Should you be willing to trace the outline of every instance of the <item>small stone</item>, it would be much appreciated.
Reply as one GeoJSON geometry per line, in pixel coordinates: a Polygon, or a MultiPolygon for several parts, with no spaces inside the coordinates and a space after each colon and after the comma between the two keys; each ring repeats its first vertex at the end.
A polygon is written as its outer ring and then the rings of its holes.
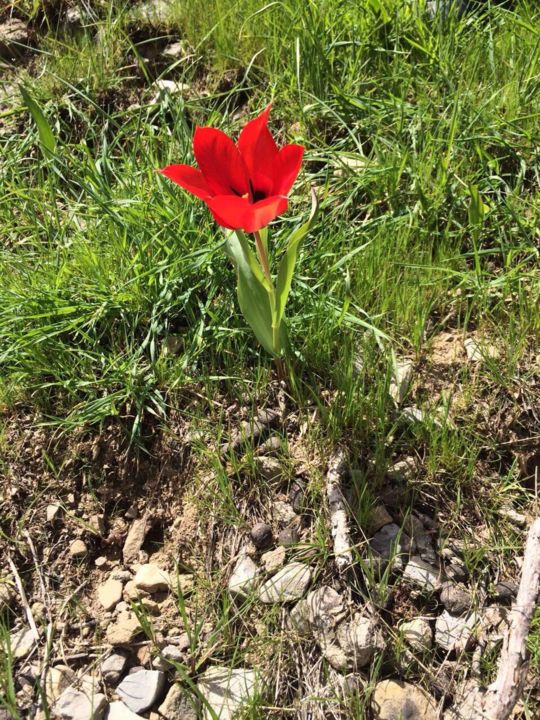
{"type": "Polygon", "coordinates": [[[395,569],[403,569],[404,563],[402,555],[408,554],[411,544],[410,538],[395,523],[391,523],[382,527],[373,537],[370,541],[370,547],[374,556],[386,562],[393,558],[395,569]]]}
{"type": "Polygon", "coordinates": [[[435,640],[437,645],[447,651],[452,652],[452,651],[459,652],[466,650],[471,643],[473,631],[478,621],[477,615],[473,612],[471,615],[458,617],[452,615],[446,610],[436,619],[435,632],[435,640]]]}
{"type": "Polygon", "coordinates": [[[282,446],[282,441],[279,437],[274,435],[270,437],[259,446],[256,452],[261,455],[274,455],[280,451],[282,446]]]}
{"type": "Polygon", "coordinates": [[[98,569],[102,569],[107,565],[108,561],[107,557],[103,556],[100,556],[95,559],[94,563],[95,565],[98,569]]]}
{"type": "Polygon", "coordinates": [[[264,553],[261,557],[261,561],[267,573],[272,574],[278,571],[285,564],[286,552],[285,547],[279,546],[274,550],[264,553]]]}
{"type": "Polygon", "coordinates": [[[174,683],[169,690],[164,700],[158,709],[160,716],[166,720],[197,720],[197,713],[193,703],[178,683],[174,683]]]}
{"type": "Polygon", "coordinates": [[[290,547],[297,544],[299,541],[299,534],[297,528],[293,526],[290,526],[283,529],[279,532],[278,539],[278,544],[284,547],[290,547]]]}
{"type": "Polygon", "coordinates": [[[297,517],[293,507],[288,503],[280,500],[273,502],[271,510],[273,521],[280,527],[285,527],[297,521],[297,517]]]}
{"type": "Polygon", "coordinates": [[[47,701],[50,707],[56,702],[66,688],[72,684],[75,678],[75,673],[72,669],[65,665],[58,665],[49,669],[45,678],[45,692],[47,701]]]}
{"type": "Polygon", "coordinates": [[[107,720],[143,720],[142,716],[135,713],[125,704],[121,701],[112,701],[109,706],[109,712],[107,716],[107,720]]]}
{"type": "Polygon", "coordinates": [[[358,615],[348,622],[343,623],[338,627],[336,635],[339,644],[349,658],[350,664],[350,669],[358,669],[363,667],[369,663],[376,651],[384,648],[384,643],[381,632],[375,619],[358,615]]]}
{"type": "Polygon", "coordinates": [[[172,582],[169,573],[151,562],[143,565],[137,570],[134,580],[135,585],[138,589],[143,590],[151,594],[161,591],[168,590],[171,586],[172,582]]]}
{"type": "Polygon", "coordinates": [[[11,654],[14,659],[21,659],[27,656],[33,648],[36,642],[32,629],[28,628],[23,628],[10,634],[10,644],[11,654]]]}
{"type": "Polygon", "coordinates": [[[162,93],[174,95],[180,95],[188,92],[192,87],[188,84],[176,81],[163,79],[158,79],[154,84],[158,91],[157,99],[159,98],[159,94],[162,93]]]}
{"type": "Polygon", "coordinates": [[[306,499],[304,491],[302,487],[298,484],[294,484],[289,493],[289,500],[292,507],[295,513],[301,515],[306,509],[306,499]]]}
{"type": "Polygon", "coordinates": [[[263,603],[273,603],[277,602],[282,603],[289,602],[300,599],[304,594],[310,584],[312,577],[312,571],[310,567],[303,563],[297,562],[291,562],[283,568],[275,575],[264,583],[260,590],[260,598],[263,603]]]}
{"type": "Polygon", "coordinates": [[[369,533],[374,534],[386,525],[393,524],[393,518],[388,512],[384,505],[376,505],[371,511],[369,517],[369,533]]]}
{"type": "Polygon", "coordinates": [[[166,671],[172,667],[174,663],[182,662],[183,656],[181,649],[175,645],[167,645],[161,650],[160,654],[153,661],[153,667],[156,669],[166,671]]]}
{"type": "Polygon", "coordinates": [[[472,605],[472,596],[465,586],[448,581],[443,583],[440,595],[440,599],[447,611],[454,615],[460,615],[469,611],[472,605]]]}
{"type": "Polygon", "coordinates": [[[494,599],[500,603],[510,605],[517,594],[518,585],[512,581],[506,580],[496,584],[494,590],[494,599]]]}
{"type": "Polygon", "coordinates": [[[336,625],[344,619],[346,613],[343,600],[339,593],[329,586],[321,586],[307,595],[306,599],[309,623],[315,635],[325,634],[334,629],[336,625]]]}
{"type": "Polygon", "coordinates": [[[403,579],[414,585],[424,592],[431,593],[436,591],[440,586],[439,571],[435,568],[417,556],[412,556],[406,566],[403,573],[403,579]]]}
{"type": "Polygon", "coordinates": [[[276,457],[268,456],[257,456],[254,461],[256,468],[262,477],[267,481],[273,483],[282,480],[284,475],[281,463],[276,457]]]}
{"type": "Polygon", "coordinates": [[[146,594],[138,589],[133,580],[129,580],[125,585],[123,589],[123,596],[127,601],[136,600],[142,596],[146,594]]]}
{"type": "Polygon", "coordinates": [[[146,512],[143,517],[134,520],[129,529],[123,548],[123,559],[125,564],[129,564],[135,562],[138,558],[139,552],[141,549],[147,534],[151,528],[150,515],[146,512]]]}
{"type": "Polygon", "coordinates": [[[106,697],[99,692],[89,697],[85,692],[69,687],[62,694],[57,701],[54,707],[55,716],[64,720],[101,720],[104,714],[107,704],[106,697]]]}
{"type": "Polygon", "coordinates": [[[407,457],[397,462],[387,470],[387,476],[391,479],[397,481],[403,481],[412,479],[417,471],[417,465],[415,459],[412,457],[407,457]]]}
{"type": "Polygon", "coordinates": [[[0,23],[0,58],[12,58],[21,55],[25,50],[25,46],[28,41],[28,33],[26,25],[23,21],[15,18],[11,18],[4,23],[0,23]]]}
{"type": "Polygon", "coordinates": [[[127,669],[128,659],[124,653],[114,652],[103,660],[100,667],[102,677],[105,682],[110,685],[116,684],[120,679],[127,669]]]}
{"type": "Polygon", "coordinates": [[[125,611],[119,614],[115,623],[111,623],[107,628],[106,635],[108,642],[113,645],[120,645],[127,644],[133,641],[136,637],[142,633],[142,629],[135,614],[131,612],[125,611]]]}
{"type": "Polygon", "coordinates": [[[69,551],[70,556],[77,559],[86,556],[88,551],[85,543],[80,539],[76,539],[70,544],[69,551]]]}
{"type": "Polygon", "coordinates": [[[376,684],[371,700],[371,704],[374,720],[438,720],[439,715],[436,701],[422,689],[401,681],[386,680],[376,684]]]}
{"type": "MultiPolygon", "coordinates": [[[[257,673],[253,670],[239,668],[232,670],[228,668],[215,666],[210,668],[204,673],[199,682],[199,688],[204,698],[219,720],[231,720],[240,708],[248,703],[254,698],[257,688],[257,673]]],[[[213,716],[205,707],[203,716],[206,720],[210,720],[213,716]]]]}
{"type": "Polygon", "coordinates": [[[268,548],[272,545],[273,537],[271,525],[261,522],[253,526],[250,533],[251,539],[258,550],[264,550],[268,548]]]}
{"type": "Polygon", "coordinates": [[[125,513],[124,516],[127,519],[133,520],[138,518],[139,513],[138,508],[138,504],[135,502],[130,505],[130,506],[125,513]]]}
{"type": "Polygon", "coordinates": [[[485,359],[488,358],[494,359],[500,357],[500,351],[496,348],[484,342],[481,342],[474,338],[468,338],[464,341],[464,345],[469,362],[480,362],[485,359]]]}
{"type": "Polygon", "coordinates": [[[432,629],[428,621],[422,618],[418,617],[410,621],[404,622],[400,625],[400,632],[403,638],[411,648],[419,652],[426,652],[431,650],[433,642],[433,634],[432,629]]]}
{"type": "Polygon", "coordinates": [[[90,530],[96,535],[104,536],[106,530],[105,523],[104,514],[95,514],[90,517],[89,524],[90,530]]]}
{"type": "Polygon", "coordinates": [[[60,516],[61,510],[61,506],[58,504],[49,504],[46,509],[46,520],[48,523],[52,523],[60,516]]]}
{"type": "Polygon", "coordinates": [[[187,53],[186,44],[182,41],[172,43],[167,45],[163,51],[163,56],[173,59],[180,59],[184,57],[187,53]]]}
{"type": "Polygon", "coordinates": [[[0,610],[5,606],[9,606],[13,596],[13,589],[11,583],[6,579],[2,578],[0,581],[0,610]]]}
{"type": "Polygon", "coordinates": [[[413,375],[414,365],[409,359],[395,362],[393,369],[393,377],[389,389],[389,393],[397,406],[401,405],[407,393],[413,375]]]}
{"type": "Polygon", "coordinates": [[[97,592],[97,596],[100,603],[105,610],[111,610],[122,600],[123,586],[121,582],[110,577],[107,581],[98,587],[97,592]]]}
{"type": "Polygon", "coordinates": [[[310,635],[312,630],[310,620],[310,609],[306,599],[302,599],[293,607],[290,613],[290,619],[292,626],[300,636],[307,637],[310,635]]]}
{"type": "Polygon", "coordinates": [[[152,706],[158,699],[162,691],[165,681],[165,676],[162,671],[154,670],[146,670],[142,669],[126,676],[117,688],[117,693],[123,700],[130,710],[136,713],[143,712],[152,706]]]}
{"type": "Polygon", "coordinates": [[[230,592],[241,597],[248,597],[257,586],[259,573],[259,569],[252,559],[244,554],[237,562],[228,583],[228,587],[230,592]]]}

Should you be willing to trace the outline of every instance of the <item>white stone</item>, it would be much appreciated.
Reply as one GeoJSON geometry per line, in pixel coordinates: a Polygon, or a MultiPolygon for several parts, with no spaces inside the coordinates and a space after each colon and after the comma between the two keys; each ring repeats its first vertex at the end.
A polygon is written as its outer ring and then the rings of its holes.
{"type": "Polygon", "coordinates": [[[445,610],[436,620],[435,631],[435,640],[437,645],[447,651],[453,651],[460,652],[467,649],[472,639],[473,632],[478,623],[478,617],[474,612],[468,616],[462,617],[457,617],[452,615],[445,610]]]}
{"type": "Polygon", "coordinates": [[[105,610],[112,610],[122,599],[123,586],[120,581],[110,577],[107,581],[98,587],[97,592],[98,599],[100,603],[105,610]]]}
{"type": "Polygon", "coordinates": [[[328,586],[321,586],[307,595],[306,599],[309,623],[315,635],[326,634],[336,626],[345,616],[345,609],[342,597],[332,588],[328,586]]]}
{"type": "Polygon", "coordinates": [[[414,364],[409,360],[403,360],[399,361],[396,361],[393,367],[393,375],[390,387],[389,392],[396,405],[401,405],[407,393],[413,374],[414,364]]]}
{"type": "Polygon", "coordinates": [[[260,590],[260,598],[263,603],[288,602],[294,601],[299,599],[303,596],[311,581],[312,577],[312,571],[310,567],[303,563],[297,562],[291,562],[283,568],[275,575],[264,583],[260,590]]]}
{"type": "Polygon", "coordinates": [[[115,623],[111,623],[107,628],[106,635],[108,642],[114,645],[120,645],[132,642],[142,631],[137,618],[135,614],[128,611],[124,611],[119,614],[115,623]]]}
{"type": "Polygon", "coordinates": [[[105,682],[109,684],[113,684],[119,681],[127,666],[127,656],[118,652],[114,652],[102,661],[100,668],[102,676],[105,682]]]}
{"type": "Polygon", "coordinates": [[[228,587],[231,593],[242,597],[246,597],[253,591],[257,584],[258,580],[259,570],[257,566],[249,556],[245,555],[238,560],[229,580],[228,587]]]}
{"type": "Polygon", "coordinates": [[[433,634],[432,629],[428,621],[419,617],[403,623],[400,626],[400,632],[403,638],[411,648],[420,652],[424,652],[431,649],[433,641],[433,634]]]}
{"type": "Polygon", "coordinates": [[[140,551],[151,525],[149,516],[146,512],[143,517],[134,520],[129,529],[123,548],[123,559],[125,564],[131,563],[137,560],[139,552],[140,551]]]}
{"type": "Polygon", "coordinates": [[[55,716],[64,720],[101,720],[107,706],[107,701],[105,696],[100,693],[90,696],[83,692],[70,687],[63,692],[54,706],[54,710],[55,716]]]}
{"type": "Polygon", "coordinates": [[[54,521],[59,515],[61,511],[61,506],[58,504],[49,504],[46,509],[46,519],[49,523],[54,521]]]}
{"type": "Polygon", "coordinates": [[[151,562],[143,565],[138,569],[134,579],[135,586],[139,589],[151,594],[157,592],[167,590],[171,587],[171,578],[169,573],[151,562]]]}
{"type": "Polygon", "coordinates": [[[80,539],[75,539],[71,544],[69,548],[69,554],[74,558],[81,558],[85,556],[88,551],[86,546],[84,542],[80,539]]]}
{"type": "Polygon", "coordinates": [[[167,720],[197,720],[197,714],[196,709],[179,684],[175,683],[170,688],[163,702],[158,709],[161,717],[167,720]]]}
{"type": "Polygon", "coordinates": [[[52,706],[68,686],[72,684],[75,678],[75,673],[72,669],[65,665],[58,665],[48,669],[45,680],[45,692],[48,704],[52,706]]]}
{"type": "Polygon", "coordinates": [[[10,643],[11,653],[14,659],[21,659],[27,656],[33,648],[36,641],[33,632],[30,628],[22,628],[21,630],[13,632],[10,636],[10,643]]]}
{"type": "Polygon", "coordinates": [[[411,557],[404,570],[403,574],[403,578],[423,591],[430,593],[434,592],[440,588],[440,574],[438,570],[417,556],[411,557]]]}
{"type": "Polygon", "coordinates": [[[158,699],[162,691],[165,680],[165,675],[162,671],[156,670],[147,670],[143,669],[132,673],[125,677],[117,689],[117,693],[131,710],[136,713],[143,712],[152,706],[158,699]]]}
{"type": "MultiPolygon", "coordinates": [[[[252,700],[257,690],[257,676],[255,670],[243,669],[230,669],[222,667],[211,667],[204,674],[199,682],[199,689],[206,700],[220,720],[231,720],[237,711],[252,700]]],[[[211,720],[212,716],[206,707],[204,711],[204,720],[211,720]]]]}
{"type": "Polygon", "coordinates": [[[286,557],[286,550],[284,546],[278,546],[278,547],[261,555],[261,561],[267,573],[272,574],[276,572],[284,565],[286,557]]]}
{"type": "Polygon", "coordinates": [[[107,720],[143,720],[141,715],[135,713],[126,705],[121,701],[114,701],[110,703],[108,717],[107,715],[107,720]]]}
{"type": "Polygon", "coordinates": [[[339,644],[349,658],[351,669],[357,669],[363,667],[369,663],[376,651],[384,648],[384,643],[381,632],[375,619],[358,615],[348,622],[342,623],[337,629],[336,635],[339,644]]]}

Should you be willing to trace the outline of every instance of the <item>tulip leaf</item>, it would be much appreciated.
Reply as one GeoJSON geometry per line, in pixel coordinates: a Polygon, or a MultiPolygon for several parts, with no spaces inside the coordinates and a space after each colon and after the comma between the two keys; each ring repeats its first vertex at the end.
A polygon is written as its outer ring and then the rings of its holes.
{"type": "Polygon", "coordinates": [[[39,135],[40,143],[45,154],[54,154],[56,147],[56,138],[43,112],[36,101],[32,97],[26,88],[20,84],[20,91],[24,102],[37,127],[39,135]]]}
{"type": "Polygon", "coordinates": [[[287,301],[290,290],[299,247],[302,240],[309,230],[314,219],[318,208],[318,204],[317,197],[314,190],[312,190],[312,206],[310,216],[307,221],[295,229],[290,235],[287,248],[281,260],[278,272],[276,287],[276,321],[278,326],[282,322],[287,301]]]}
{"type": "Polygon", "coordinates": [[[272,319],[272,313],[269,293],[265,287],[264,278],[246,238],[241,231],[226,233],[225,251],[235,266],[237,273],[237,295],[241,311],[252,329],[258,341],[271,355],[276,356],[273,344],[272,319]]]}

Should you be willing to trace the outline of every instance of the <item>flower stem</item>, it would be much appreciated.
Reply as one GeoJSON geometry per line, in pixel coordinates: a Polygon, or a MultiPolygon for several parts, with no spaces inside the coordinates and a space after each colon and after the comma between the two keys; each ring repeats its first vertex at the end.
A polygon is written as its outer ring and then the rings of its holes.
{"type": "Polygon", "coordinates": [[[268,259],[266,251],[259,231],[255,231],[254,233],[257,251],[258,256],[264,273],[271,287],[272,285],[272,281],[268,259]]]}

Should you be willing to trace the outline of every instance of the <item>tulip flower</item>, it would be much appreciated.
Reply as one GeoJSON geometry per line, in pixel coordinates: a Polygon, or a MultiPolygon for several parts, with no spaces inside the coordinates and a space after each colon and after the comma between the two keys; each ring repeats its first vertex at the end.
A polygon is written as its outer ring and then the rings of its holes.
{"type": "Polygon", "coordinates": [[[181,164],[170,165],[161,170],[162,174],[206,203],[217,223],[227,229],[240,230],[251,233],[259,230],[288,208],[287,196],[300,170],[304,149],[301,145],[291,144],[278,148],[268,128],[269,105],[260,115],[246,125],[241,132],[236,145],[224,132],[212,127],[197,128],[193,140],[193,149],[198,168],[181,164]]]}
{"type": "Polygon", "coordinates": [[[270,110],[270,106],[243,128],[236,144],[224,132],[212,127],[197,128],[194,135],[193,149],[198,168],[182,164],[169,165],[160,171],[166,177],[205,202],[217,223],[225,229],[225,249],[237,270],[237,293],[240,307],[260,343],[276,360],[278,368],[282,368],[281,357],[289,346],[284,311],[291,285],[299,244],[309,229],[317,208],[316,196],[312,192],[312,211],[308,221],[292,232],[280,262],[275,283],[271,273],[268,249],[268,224],[288,209],[287,197],[300,171],[304,150],[301,145],[287,144],[279,150],[268,128],[268,118],[270,110]],[[257,258],[253,252],[245,233],[253,233],[257,258]]]}

